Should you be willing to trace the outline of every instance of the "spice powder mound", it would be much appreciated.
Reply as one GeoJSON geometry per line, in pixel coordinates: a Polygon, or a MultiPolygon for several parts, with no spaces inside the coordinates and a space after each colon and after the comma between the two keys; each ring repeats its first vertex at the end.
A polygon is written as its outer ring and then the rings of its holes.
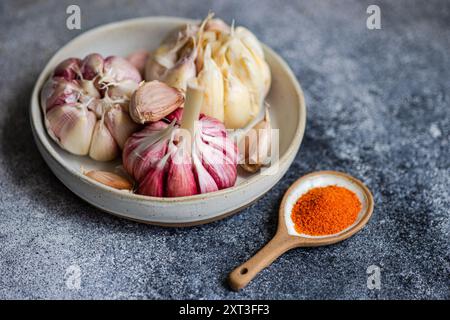
{"type": "Polygon", "coordinates": [[[313,188],[299,198],[294,206],[292,210],[291,217],[295,225],[296,232],[316,236],[335,234],[347,228],[355,222],[362,207],[361,203],[355,193],[343,187],[333,185],[331,186],[313,188]]]}

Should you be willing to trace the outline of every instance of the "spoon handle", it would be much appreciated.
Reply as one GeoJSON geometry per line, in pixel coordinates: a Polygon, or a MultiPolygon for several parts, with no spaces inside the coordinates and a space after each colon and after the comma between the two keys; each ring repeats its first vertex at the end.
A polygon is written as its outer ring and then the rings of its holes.
{"type": "Polygon", "coordinates": [[[229,284],[233,290],[237,291],[243,288],[261,271],[269,265],[282,254],[296,246],[291,236],[281,233],[277,233],[272,240],[269,241],[265,246],[246,262],[232,271],[229,276],[229,284]]]}

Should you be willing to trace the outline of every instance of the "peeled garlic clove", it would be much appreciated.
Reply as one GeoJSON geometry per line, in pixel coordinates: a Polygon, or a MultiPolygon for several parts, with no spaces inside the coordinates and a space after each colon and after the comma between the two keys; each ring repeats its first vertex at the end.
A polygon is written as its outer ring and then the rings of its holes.
{"type": "Polygon", "coordinates": [[[115,141],[122,150],[127,139],[135,132],[139,129],[139,125],[133,122],[129,116],[120,106],[117,105],[112,107],[106,112],[105,117],[105,123],[115,141]]]}
{"type": "Polygon", "coordinates": [[[196,180],[192,170],[192,167],[190,153],[182,148],[178,148],[171,157],[167,174],[166,196],[171,197],[176,197],[189,196],[194,195],[198,193],[197,188],[196,180]]]}
{"type": "Polygon", "coordinates": [[[229,71],[224,82],[224,123],[227,128],[235,129],[244,127],[248,123],[249,123],[254,116],[258,106],[256,106],[256,110],[250,94],[246,86],[236,77],[229,71]]]}
{"type": "Polygon", "coordinates": [[[126,80],[131,80],[137,83],[141,82],[142,80],[141,76],[139,72],[130,62],[123,58],[116,56],[110,56],[105,59],[104,64],[104,77],[109,80],[110,79],[114,80],[111,82],[120,82],[126,80]]]}
{"type": "Polygon", "coordinates": [[[209,45],[207,45],[204,57],[203,68],[197,77],[199,86],[204,88],[204,95],[203,104],[201,108],[201,112],[207,115],[215,118],[223,122],[224,120],[224,90],[222,73],[214,61],[211,57],[211,49],[209,45]]]}
{"type": "Polygon", "coordinates": [[[120,190],[131,190],[133,187],[132,183],[127,179],[121,176],[111,172],[103,171],[92,170],[84,174],[87,176],[96,181],[113,188],[120,190]]]}
{"type": "Polygon", "coordinates": [[[129,107],[130,116],[135,122],[139,123],[154,122],[160,120],[180,107],[184,104],[184,96],[181,91],[166,84],[155,80],[155,81],[148,82],[142,85],[136,90],[131,99],[129,107]]]}
{"type": "Polygon", "coordinates": [[[55,68],[53,76],[56,77],[61,77],[69,81],[76,79],[80,74],[80,72],[81,60],[76,58],[69,58],[63,61],[55,68]]]}
{"type": "Polygon", "coordinates": [[[81,155],[88,155],[90,144],[96,121],[96,117],[94,113],[88,110],[85,106],[73,104],[74,105],[65,105],[56,107],[50,110],[46,115],[46,123],[50,136],[56,141],[66,150],[74,154],[81,155]]]}
{"type": "Polygon", "coordinates": [[[149,52],[146,50],[142,49],[137,51],[136,51],[127,56],[127,60],[139,71],[142,77],[144,76],[146,63],[149,57],[149,52]]]}
{"type": "Polygon", "coordinates": [[[84,80],[92,80],[99,75],[103,75],[104,65],[104,61],[103,57],[99,54],[98,53],[94,53],[88,55],[83,59],[81,67],[81,72],[84,80]]]}
{"type": "Polygon", "coordinates": [[[110,161],[116,158],[119,152],[119,149],[116,142],[106,126],[102,119],[96,123],[89,152],[89,156],[93,159],[99,161],[110,161]]]}
{"type": "Polygon", "coordinates": [[[80,95],[83,91],[79,84],[76,80],[67,80],[64,78],[55,78],[49,80],[46,85],[42,91],[42,97],[45,102],[45,111],[48,111],[54,107],[63,105],[68,104],[72,104],[77,102],[80,95]]]}

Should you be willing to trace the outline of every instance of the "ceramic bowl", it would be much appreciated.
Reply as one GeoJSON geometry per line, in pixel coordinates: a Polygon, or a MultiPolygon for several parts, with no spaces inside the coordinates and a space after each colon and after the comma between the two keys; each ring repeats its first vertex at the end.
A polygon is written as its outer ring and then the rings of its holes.
{"type": "Polygon", "coordinates": [[[145,49],[152,50],[156,48],[168,32],[181,25],[193,21],[187,19],[168,17],[149,17],[123,21],[98,27],[79,36],[60,49],[48,63],[36,82],[31,100],[30,113],[32,129],[36,143],[43,157],[56,176],[71,190],[81,198],[102,210],[125,218],[153,224],[168,226],[187,226],[210,222],[239,211],[258,199],[273,187],[282,177],[294,159],[299,149],[305,129],[306,111],[302,90],[290,68],[279,56],[268,47],[264,46],[267,61],[270,66],[272,74],[272,86],[267,99],[271,106],[270,111],[274,128],[279,128],[279,159],[274,165],[278,168],[269,175],[257,174],[250,175],[240,171],[235,187],[215,192],[187,197],[167,198],[147,197],[113,189],[90,179],[82,173],[86,170],[96,169],[110,170],[119,165],[119,161],[108,163],[96,162],[86,157],[72,155],[58,147],[47,134],[44,125],[43,116],[39,103],[40,90],[54,67],[62,60],[69,57],[82,57],[95,51],[105,56],[112,55],[125,56],[137,49],[145,49]]]}

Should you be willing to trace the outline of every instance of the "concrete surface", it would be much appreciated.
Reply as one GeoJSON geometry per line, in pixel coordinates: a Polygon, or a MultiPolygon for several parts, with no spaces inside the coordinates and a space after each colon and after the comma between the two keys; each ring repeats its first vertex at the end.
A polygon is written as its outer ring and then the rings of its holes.
{"type": "Polygon", "coordinates": [[[450,2],[443,1],[375,1],[381,8],[382,30],[367,30],[366,24],[368,1],[167,1],[14,1],[0,1],[0,243],[0,298],[105,298],[272,299],[408,299],[450,299],[449,217],[450,43],[450,2]],[[55,51],[81,32],[105,23],[139,16],[168,15],[198,18],[205,16],[210,9],[227,21],[234,19],[254,31],[259,38],[280,53],[292,67],[306,94],[308,113],[306,134],[300,151],[289,172],[276,187],[254,205],[231,218],[204,226],[185,229],[165,229],[130,222],[104,214],[80,200],[59,182],[44,163],[33,142],[28,120],[28,103],[33,84],[42,68],[55,51]],[[373,218],[363,231],[348,241],[329,247],[293,250],[279,259],[240,293],[231,292],[226,284],[227,274],[253,254],[274,235],[278,205],[284,192],[295,179],[306,173],[322,169],[342,170],[362,179],[373,191],[376,204],[373,218]],[[65,28],[66,6],[78,2],[82,11],[82,31],[70,31],[65,28]],[[373,264],[381,268],[381,290],[368,290],[366,269],[373,264]],[[81,277],[80,289],[73,280],[79,270],[81,277]]]}

